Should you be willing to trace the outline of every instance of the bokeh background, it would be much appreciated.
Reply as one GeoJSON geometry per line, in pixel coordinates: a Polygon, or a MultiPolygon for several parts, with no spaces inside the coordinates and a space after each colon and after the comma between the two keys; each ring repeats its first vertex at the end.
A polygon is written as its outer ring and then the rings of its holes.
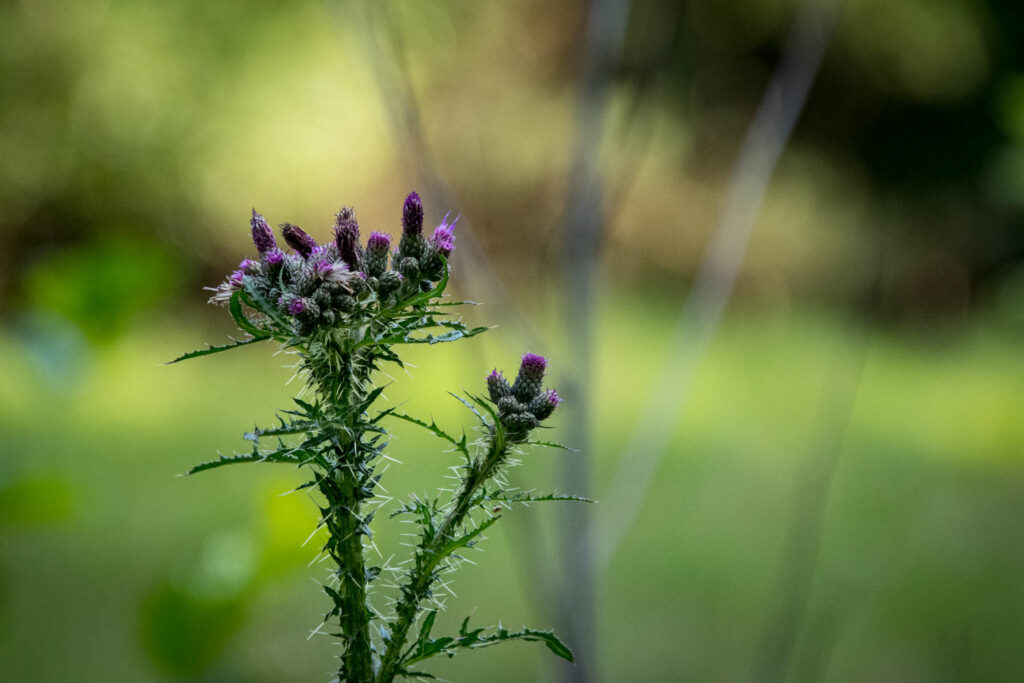
{"type": "MultiPolygon", "coordinates": [[[[471,420],[446,391],[478,391],[492,366],[513,370],[525,349],[552,357],[552,382],[568,399],[551,422],[580,453],[530,452],[512,479],[523,487],[584,493],[597,505],[546,504],[511,512],[455,582],[444,627],[472,612],[476,623],[556,627],[580,656],[580,667],[562,667],[540,645],[514,644],[433,664],[430,670],[451,681],[874,681],[1019,680],[1024,678],[1024,118],[1024,7],[1014,0],[758,0],[290,1],[11,0],[0,5],[0,670],[8,681],[326,681],[335,664],[330,636],[309,636],[327,605],[317,586],[315,511],[295,471],[270,466],[226,469],[187,479],[174,476],[198,461],[245,446],[240,434],[289,404],[288,358],[257,347],[168,367],[161,362],[232,333],[228,318],[204,293],[250,251],[247,216],[254,205],[275,224],[290,221],[325,239],[338,206],[355,204],[364,228],[397,232],[404,194],[419,188],[431,222],[461,212],[452,287],[480,303],[466,318],[499,328],[469,341],[408,352],[415,369],[396,376],[387,398],[457,429],[471,420]]],[[[394,496],[436,489],[455,458],[437,443],[397,424],[386,486],[394,496]]],[[[381,554],[401,558],[399,529],[378,524],[381,554]]]]}

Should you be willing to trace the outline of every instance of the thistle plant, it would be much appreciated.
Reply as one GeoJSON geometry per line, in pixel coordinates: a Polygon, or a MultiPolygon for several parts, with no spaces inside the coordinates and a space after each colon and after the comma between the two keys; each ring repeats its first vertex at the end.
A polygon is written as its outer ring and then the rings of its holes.
{"type": "Polygon", "coordinates": [[[401,235],[394,249],[390,235],[374,231],[363,246],[354,209],[346,207],[337,212],[332,240],[322,245],[298,226],[283,223],[280,234],[289,250],[282,249],[266,219],[253,209],[250,232],[259,258],[247,258],[213,291],[210,302],[226,306],[244,337],[183,355],[176,362],[271,340],[298,357],[297,371],[305,386],[293,406],[279,412],[277,424],[244,434],[252,449],[193,467],[189,474],[238,463],[260,462],[295,465],[310,478],[298,488],[312,490],[326,538],[321,556],[333,563],[323,588],[331,603],[323,622],[340,641],[338,682],[387,683],[398,678],[433,678],[419,667],[428,658],[515,640],[542,642],[555,654],[572,662],[572,653],[550,630],[470,627],[468,617],[455,635],[434,637],[433,628],[440,605],[434,594],[505,510],[518,503],[554,500],[583,500],[575,496],[541,495],[514,489],[503,475],[527,445],[560,446],[531,438],[560,403],[557,392],[543,387],[547,359],[526,353],[512,383],[496,369],[485,378],[486,390],[455,397],[472,413],[478,438],[471,441],[464,430],[456,437],[437,424],[380,404],[384,387],[379,372],[387,363],[404,367],[399,351],[404,345],[452,342],[479,334],[487,328],[468,328],[453,313],[461,303],[445,296],[457,220],[444,219],[428,239],[423,233],[424,209],[415,191],[403,202],[401,235]],[[392,420],[403,420],[428,430],[458,456],[457,485],[425,500],[414,495],[388,510],[390,518],[404,517],[419,526],[410,555],[404,562],[376,564],[372,543],[375,516],[393,499],[377,495],[381,474],[377,469],[386,451],[392,420]]]}

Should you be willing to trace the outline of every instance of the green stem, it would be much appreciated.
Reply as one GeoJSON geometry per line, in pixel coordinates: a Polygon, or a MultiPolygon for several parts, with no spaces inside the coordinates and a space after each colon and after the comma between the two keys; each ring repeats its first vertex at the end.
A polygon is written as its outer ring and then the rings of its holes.
{"type": "Polygon", "coordinates": [[[406,584],[402,589],[402,596],[396,608],[396,617],[391,636],[382,659],[376,683],[392,683],[401,663],[403,650],[408,633],[414,622],[421,602],[428,595],[431,585],[436,577],[434,571],[443,558],[442,550],[457,534],[472,507],[476,492],[495,472],[506,455],[507,447],[503,430],[500,426],[495,426],[486,456],[467,475],[453,505],[434,534],[417,553],[413,569],[406,584]]]}
{"type": "Polygon", "coordinates": [[[347,641],[338,680],[350,683],[368,683],[373,680],[372,648],[369,630],[370,615],[366,598],[366,576],[363,552],[358,479],[349,467],[338,470],[339,477],[344,499],[352,502],[346,508],[340,509],[335,513],[337,519],[335,557],[338,564],[339,592],[342,597],[339,619],[342,633],[347,641]]]}
{"type": "Polygon", "coordinates": [[[367,603],[367,578],[365,568],[362,537],[366,531],[361,511],[362,501],[368,495],[365,490],[372,473],[367,457],[371,451],[362,447],[362,417],[355,409],[366,397],[364,386],[374,367],[370,358],[360,358],[326,339],[325,346],[331,349],[323,362],[312,368],[312,379],[331,413],[321,429],[326,428],[333,444],[334,462],[325,461],[326,471],[319,479],[319,488],[326,498],[327,506],[324,517],[329,536],[326,548],[337,566],[339,623],[344,647],[337,679],[343,683],[372,683],[374,676],[372,643],[370,633],[371,613],[367,603]]]}

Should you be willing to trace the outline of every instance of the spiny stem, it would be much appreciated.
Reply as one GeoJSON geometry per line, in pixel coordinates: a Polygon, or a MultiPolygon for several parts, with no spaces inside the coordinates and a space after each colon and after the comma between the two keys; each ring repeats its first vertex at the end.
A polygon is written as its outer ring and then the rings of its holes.
{"type": "Polygon", "coordinates": [[[396,618],[391,636],[382,659],[379,673],[376,679],[376,683],[392,683],[401,662],[403,649],[409,630],[414,622],[421,602],[426,596],[435,578],[434,569],[443,558],[442,550],[447,542],[454,538],[472,507],[475,494],[484,483],[492,476],[506,455],[508,445],[502,427],[496,424],[492,429],[490,444],[486,455],[466,476],[452,507],[433,535],[416,555],[414,567],[406,584],[402,589],[402,597],[395,610],[396,618]]]}

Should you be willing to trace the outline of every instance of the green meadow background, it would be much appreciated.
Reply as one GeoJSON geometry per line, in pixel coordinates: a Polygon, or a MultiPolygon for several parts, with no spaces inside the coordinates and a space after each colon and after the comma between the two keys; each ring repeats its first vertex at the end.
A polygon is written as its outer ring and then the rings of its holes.
{"type": "MultiPolygon", "coordinates": [[[[246,446],[241,433],[272,420],[296,392],[289,356],[262,345],[168,367],[164,361],[233,333],[225,311],[205,305],[206,292],[251,251],[247,218],[253,205],[275,224],[291,221],[324,240],[339,205],[355,204],[363,230],[399,231],[400,204],[409,189],[423,189],[429,223],[461,211],[451,284],[457,296],[480,301],[465,318],[497,329],[463,342],[408,350],[409,372],[393,369],[386,397],[457,431],[473,417],[446,392],[480,391],[491,367],[512,372],[526,349],[551,358],[551,385],[558,387],[585,348],[591,353],[587,450],[526,452],[510,480],[537,491],[562,490],[565,464],[590,462],[595,549],[593,681],[991,681],[1024,679],[1024,55],[1024,12],[1008,0],[842,1],[814,87],[769,186],[729,305],[680,403],[672,364],[693,334],[677,322],[721,213],[740,146],[802,5],[794,0],[633,1],[621,49],[610,59],[596,150],[605,221],[596,262],[592,335],[566,333],[565,228],[589,2],[191,2],[22,0],[0,6],[0,678],[11,681],[319,681],[336,669],[331,636],[313,633],[324,611],[314,500],[295,489],[303,474],[278,464],[227,468],[188,478],[177,476],[196,463],[246,446]],[[633,455],[628,442],[653,411],[669,433],[664,449],[633,455]],[[637,457],[656,464],[648,490],[623,498],[625,492],[637,457]],[[620,541],[622,512],[636,509],[620,541]]],[[[559,533],[566,502],[511,510],[456,578],[439,625],[453,630],[467,613],[479,625],[555,627],[574,606],[558,601],[566,550],[559,533]]],[[[451,681],[556,681],[566,673],[542,646],[525,642],[429,663],[428,671],[451,681]]],[[[455,458],[441,442],[396,423],[384,485],[395,498],[445,487],[455,458]]],[[[378,515],[379,557],[401,560],[406,527],[378,515]]],[[[573,413],[564,405],[550,421],[564,442],[573,413]]]]}

